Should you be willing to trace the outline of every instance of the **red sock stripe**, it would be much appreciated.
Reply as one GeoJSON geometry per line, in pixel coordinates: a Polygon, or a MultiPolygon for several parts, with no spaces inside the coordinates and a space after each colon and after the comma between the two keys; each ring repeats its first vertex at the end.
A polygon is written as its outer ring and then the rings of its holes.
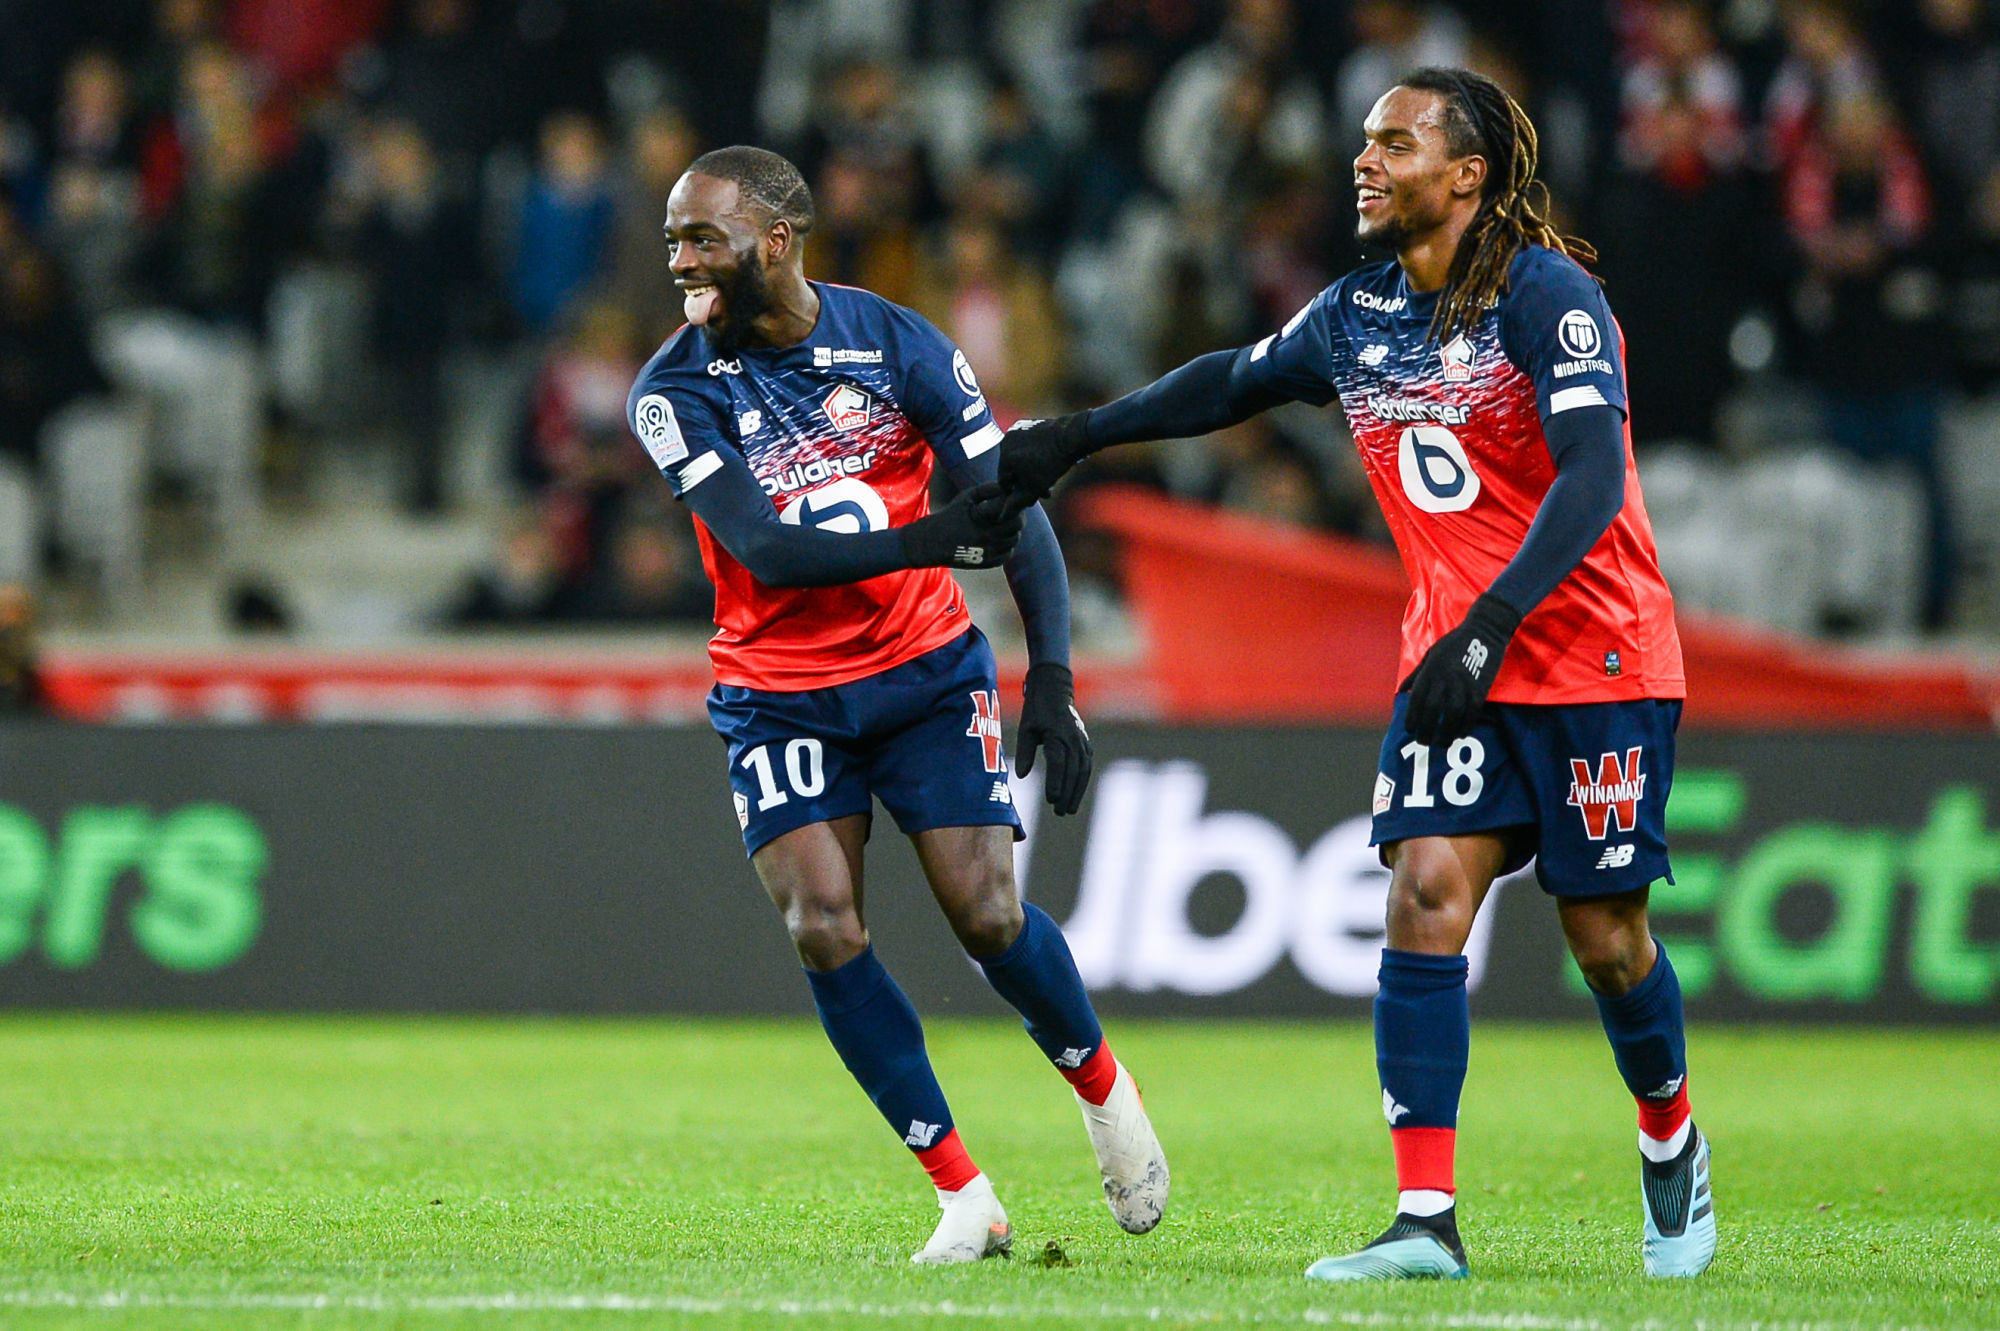
{"type": "Polygon", "coordinates": [[[1454,1193],[1455,1128],[1418,1128],[1391,1129],[1399,1190],[1433,1190],[1454,1193]]]}
{"type": "Polygon", "coordinates": [[[958,1131],[954,1128],[944,1139],[931,1147],[915,1151],[916,1158],[929,1175],[935,1188],[956,1193],[980,1173],[962,1144],[958,1131]]]}
{"type": "Polygon", "coordinates": [[[1690,1117],[1691,1111],[1685,1080],[1673,1098],[1664,1102],[1636,1096],[1640,1131],[1648,1137],[1658,1141],[1670,1139],[1690,1117]]]}
{"type": "Polygon", "coordinates": [[[1058,1070],[1082,1098],[1092,1105],[1101,1106],[1109,1096],[1116,1078],[1118,1066],[1106,1042],[1102,1044],[1079,1068],[1071,1069],[1058,1066],[1058,1070]]]}

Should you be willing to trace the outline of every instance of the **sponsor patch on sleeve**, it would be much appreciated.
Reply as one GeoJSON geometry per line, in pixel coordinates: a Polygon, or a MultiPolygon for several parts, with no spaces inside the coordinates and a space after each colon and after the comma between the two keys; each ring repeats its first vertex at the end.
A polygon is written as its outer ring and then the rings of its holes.
{"type": "Polygon", "coordinates": [[[663,469],[686,458],[688,450],[670,401],[663,394],[647,394],[640,399],[634,410],[634,424],[637,435],[658,467],[663,469]]]}

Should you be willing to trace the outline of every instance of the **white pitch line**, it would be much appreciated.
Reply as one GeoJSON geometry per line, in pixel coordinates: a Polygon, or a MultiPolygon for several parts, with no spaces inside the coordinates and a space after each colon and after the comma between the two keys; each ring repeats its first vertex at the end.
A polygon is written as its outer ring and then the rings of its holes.
{"type": "Polygon", "coordinates": [[[842,1316],[877,1319],[958,1317],[1007,1321],[1037,1318],[1078,1321],[1112,1319],[1158,1323],[1258,1324],[1358,1327],[1424,1326],[1454,1331],[1858,1331],[1932,1331],[1922,1326],[1845,1322],[1716,1321],[1698,1318],[1690,1322],[1610,1322],[1522,1313],[1452,1313],[1406,1314],[1311,1308],[1296,1312],[1268,1313],[1194,1308],[1037,1306],[966,1303],[950,1300],[889,1304],[835,1300],[710,1299],[671,1295],[517,1293],[390,1297],[376,1295],[280,1294],[192,1295],[34,1290],[0,1292],[0,1306],[20,1309],[246,1311],[333,1311],[397,1313],[500,1312],[605,1312],[804,1317],[842,1316]]]}

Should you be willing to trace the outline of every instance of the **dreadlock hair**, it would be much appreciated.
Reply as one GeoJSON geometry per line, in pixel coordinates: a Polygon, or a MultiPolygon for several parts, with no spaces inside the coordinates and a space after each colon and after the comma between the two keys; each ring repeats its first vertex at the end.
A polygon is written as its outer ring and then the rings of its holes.
{"type": "Polygon", "coordinates": [[[1400,79],[1396,86],[1437,93],[1443,99],[1446,146],[1452,158],[1479,155],[1489,164],[1478,209],[1455,252],[1429,332],[1440,343],[1474,326],[1506,289],[1511,261],[1525,246],[1536,243],[1586,263],[1596,261],[1595,248],[1579,238],[1560,233],[1549,219],[1548,189],[1537,177],[1538,135],[1525,110],[1492,79],[1462,68],[1424,67],[1400,79]]]}
{"type": "Polygon", "coordinates": [[[787,220],[795,234],[803,236],[812,230],[817,216],[810,189],[796,166],[780,154],[752,146],[738,145],[710,151],[696,158],[687,169],[689,174],[700,174],[737,183],[740,197],[766,210],[774,220],[787,220]]]}

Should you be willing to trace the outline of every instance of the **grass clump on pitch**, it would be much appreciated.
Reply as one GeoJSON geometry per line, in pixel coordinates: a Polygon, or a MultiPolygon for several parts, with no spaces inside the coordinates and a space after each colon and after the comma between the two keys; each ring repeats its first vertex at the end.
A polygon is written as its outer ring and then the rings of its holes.
{"type": "Polygon", "coordinates": [[[1137,1323],[1507,1327],[2000,1326],[2000,1035],[1697,1029],[1690,1039],[1696,1117],[1714,1140],[1722,1247],[1713,1271],[1692,1285],[1663,1286],[1640,1277],[1633,1112],[1595,1029],[1478,1026],[1461,1127],[1461,1219],[1474,1279],[1450,1286],[1308,1288],[1299,1275],[1310,1259],[1366,1241],[1387,1219],[1393,1184],[1365,1026],[1112,1023],[1114,1045],[1139,1076],[1176,1174],[1167,1222],[1144,1239],[1119,1234],[1104,1207],[1073,1099],[1017,1028],[1001,1022],[933,1023],[931,1049],[967,1144],[998,1185],[1018,1233],[1014,1260],[938,1272],[906,1264],[936,1218],[925,1181],[808,1022],[748,1023],[10,1017],[0,1022],[0,1105],[6,1125],[0,1196],[0,1325],[11,1327],[986,1326],[1083,1328],[1137,1323]]]}

